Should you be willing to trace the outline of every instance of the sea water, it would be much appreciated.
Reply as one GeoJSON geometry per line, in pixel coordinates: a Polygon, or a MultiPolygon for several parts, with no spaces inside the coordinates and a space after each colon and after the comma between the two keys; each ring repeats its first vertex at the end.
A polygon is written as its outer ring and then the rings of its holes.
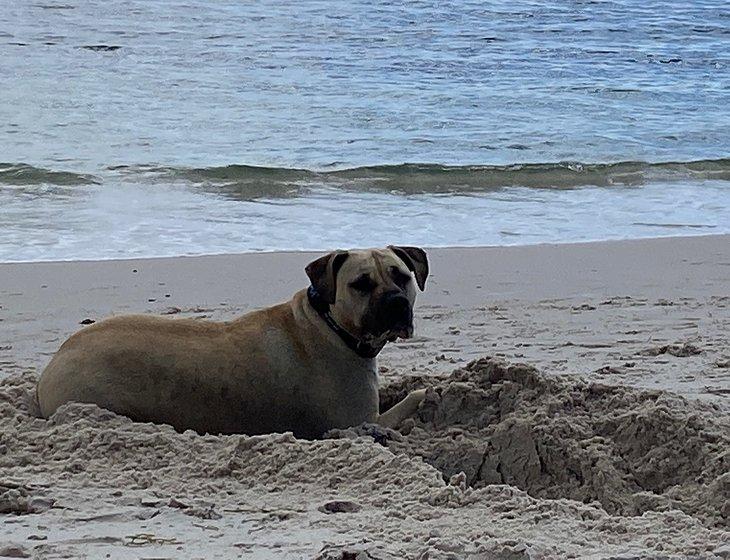
{"type": "Polygon", "coordinates": [[[0,261],[110,258],[288,249],[313,249],[405,243],[428,246],[518,244],[730,232],[730,7],[725,1],[503,1],[405,2],[239,1],[0,0],[0,261]]]}

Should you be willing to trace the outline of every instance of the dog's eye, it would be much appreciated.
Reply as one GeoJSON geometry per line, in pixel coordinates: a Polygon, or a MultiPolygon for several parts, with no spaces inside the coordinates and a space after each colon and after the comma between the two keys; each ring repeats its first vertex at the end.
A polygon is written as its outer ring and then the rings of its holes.
{"type": "Polygon", "coordinates": [[[362,275],[350,284],[350,287],[362,293],[367,293],[373,290],[375,286],[375,284],[370,277],[366,275],[362,275]]]}
{"type": "Polygon", "coordinates": [[[404,288],[412,278],[410,274],[406,274],[396,267],[393,267],[391,273],[394,281],[400,288],[404,288]]]}

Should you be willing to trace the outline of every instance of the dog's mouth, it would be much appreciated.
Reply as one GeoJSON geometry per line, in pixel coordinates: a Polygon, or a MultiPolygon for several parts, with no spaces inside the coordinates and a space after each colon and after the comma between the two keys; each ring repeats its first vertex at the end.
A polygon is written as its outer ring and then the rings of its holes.
{"type": "Polygon", "coordinates": [[[392,327],[386,331],[379,334],[371,334],[364,337],[367,343],[374,347],[383,347],[386,343],[395,341],[398,339],[408,339],[412,337],[414,332],[413,325],[397,325],[392,327]]]}
{"type": "Polygon", "coordinates": [[[414,332],[412,306],[405,296],[395,296],[385,300],[381,306],[373,308],[371,312],[363,317],[362,326],[363,339],[374,348],[383,348],[387,343],[402,339],[408,339],[412,337],[414,332]]]}
{"type": "Polygon", "coordinates": [[[382,342],[383,345],[387,342],[394,342],[400,338],[405,339],[413,337],[413,325],[397,325],[392,327],[380,335],[374,337],[374,341],[382,342]]]}
{"type": "Polygon", "coordinates": [[[399,325],[387,331],[387,342],[395,342],[398,338],[403,339],[407,339],[412,338],[413,334],[413,325],[399,325]]]}

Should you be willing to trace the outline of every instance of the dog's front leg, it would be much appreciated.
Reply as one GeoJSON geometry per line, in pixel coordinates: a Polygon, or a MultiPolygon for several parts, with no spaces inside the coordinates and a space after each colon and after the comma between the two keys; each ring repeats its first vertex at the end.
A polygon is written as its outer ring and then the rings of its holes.
{"type": "Polygon", "coordinates": [[[426,393],[426,389],[421,389],[410,393],[401,401],[383,413],[378,416],[377,423],[382,426],[392,429],[396,429],[401,423],[405,419],[414,415],[418,409],[421,402],[425,399],[426,393]]]}

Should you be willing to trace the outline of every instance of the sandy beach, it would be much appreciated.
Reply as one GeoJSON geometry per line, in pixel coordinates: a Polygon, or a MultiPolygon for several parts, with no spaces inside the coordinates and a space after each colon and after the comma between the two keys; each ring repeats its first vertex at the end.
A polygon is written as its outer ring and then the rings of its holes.
{"type": "Polygon", "coordinates": [[[297,440],[287,434],[255,437],[178,434],[168,427],[134,423],[90,405],[66,405],[48,421],[33,417],[29,402],[37,376],[64,339],[85,324],[113,314],[137,312],[222,320],[287,299],[307,283],[303,268],[314,253],[272,253],[111,261],[0,264],[0,556],[43,558],[481,558],[485,559],[600,558],[729,558],[730,551],[730,235],[554,245],[429,249],[432,275],[416,306],[416,337],[387,346],[380,358],[381,402],[387,405],[413,387],[432,387],[418,414],[395,432],[368,427],[336,431],[320,442],[297,440]]]}

